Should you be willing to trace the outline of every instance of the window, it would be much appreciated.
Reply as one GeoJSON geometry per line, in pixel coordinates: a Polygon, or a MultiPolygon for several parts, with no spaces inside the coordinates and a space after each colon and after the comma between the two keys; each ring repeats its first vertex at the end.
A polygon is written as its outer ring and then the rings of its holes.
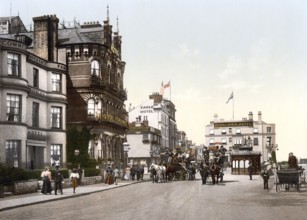
{"type": "Polygon", "coordinates": [[[33,68],[33,87],[38,88],[39,86],[39,70],[35,68],[33,68]]]}
{"type": "Polygon", "coordinates": [[[214,135],[214,130],[212,129],[210,129],[209,133],[210,135],[214,135]]]}
{"type": "Polygon", "coordinates": [[[18,95],[9,94],[7,95],[6,104],[7,109],[6,112],[6,120],[9,121],[16,122],[20,122],[21,108],[21,97],[18,95]]]}
{"type": "Polygon", "coordinates": [[[212,144],[214,144],[214,139],[210,139],[209,143],[212,144]]]}
{"type": "Polygon", "coordinates": [[[10,140],[6,141],[6,165],[12,167],[20,167],[21,163],[21,141],[17,140],[10,140]]]}
{"type": "Polygon", "coordinates": [[[229,137],[229,143],[232,143],[232,137],[229,137]]]}
{"type": "Polygon", "coordinates": [[[267,127],[267,133],[271,133],[272,132],[271,127],[267,127]]]}
{"type": "Polygon", "coordinates": [[[20,74],[20,55],[12,53],[8,53],[7,66],[8,64],[8,75],[13,76],[18,76],[19,78],[20,74]]]}
{"type": "Polygon", "coordinates": [[[52,91],[59,92],[61,92],[61,76],[62,75],[53,73],[52,76],[52,91]]]}
{"type": "Polygon", "coordinates": [[[258,129],[256,128],[254,128],[253,132],[256,134],[258,134],[258,129]]]}
{"type": "Polygon", "coordinates": [[[50,150],[51,148],[51,154],[50,152],[51,160],[51,165],[60,165],[61,157],[61,152],[62,148],[61,150],[62,146],[59,144],[52,144],[50,150]]]}
{"type": "Polygon", "coordinates": [[[258,144],[258,138],[254,138],[253,140],[253,144],[254,146],[258,146],[259,142],[258,144]]]}
{"type": "Polygon", "coordinates": [[[143,134],[143,140],[149,140],[149,135],[147,134],[143,134]]]}
{"type": "Polygon", "coordinates": [[[95,115],[95,100],[92,98],[88,100],[88,115],[95,115]]]}
{"type": "Polygon", "coordinates": [[[227,143],[226,138],[222,138],[221,142],[224,144],[226,144],[227,143]]]}
{"type": "Polygon", "coordinates": [[[39,127],[39,103],[33,102],[32,109],[32,126],[35,127],[39,127]]]}
{"type": "Polygon", "coordinates": [[[97,60],[93,60],[91,63],[91,75],[94,76],[99,76],[100,70],[99,66],[99,62],[97,60]]]}
{"type": "Polygon", "coordinates": [[[226,134],[226,129],[222,129],[221,132],[221,134],[226,134]]]}
{"type": "Polygon", "coordinates": [[[241,130],[240,129],[236,129],[236,134],[241,134],[241,130]]]}
{"type": "Polygon", "coordinates": [[[51,107],[51,127],[54,128],[61,128],[62,119],[61,112],[62,112],[60,107],[51,107]]]}
{"type": "Polygon", "coordinates": [[[232,128],[229,128],[229,134],[232,134],[232,128]]]}
{"type": "Polygon", "coordinates": [[[271,140],[272,138],[271,137],[267,137],[266,140],[266,145],[270,147],[271,147],[272,141],[271,140]]]}

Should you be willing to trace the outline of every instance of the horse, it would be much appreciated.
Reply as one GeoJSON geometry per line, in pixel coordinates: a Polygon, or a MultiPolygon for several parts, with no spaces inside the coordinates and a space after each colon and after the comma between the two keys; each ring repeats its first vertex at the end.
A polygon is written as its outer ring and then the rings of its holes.
{"type": "Polygon", "coordinates": [[[211,176],[212,180],[212,183],[213,185],[218,184],[219,175],[220,171],[220,167],[213,161],[212,161],[209,166],[211,176]]]}
{"type": "Polygon", "coordinates": [[[165,172],[166,170],[165,166],[161,165],[159,165],[152,163],[150,167],[149,166],[149,170],[153,173],[151,174],[154,174],[155,171],[157,173],[154,175],[153,176],[153,182],[158,182],[160,183],[162,178],[165,178],[165,172]]]}

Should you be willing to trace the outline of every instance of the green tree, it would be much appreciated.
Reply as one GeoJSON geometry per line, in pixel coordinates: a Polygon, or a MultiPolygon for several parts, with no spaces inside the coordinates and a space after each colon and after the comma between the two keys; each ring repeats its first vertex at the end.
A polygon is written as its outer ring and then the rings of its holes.
{"type": "Polygon", "coordinates": [[[88,145],[91,138],[90,130],[83,126],[81,130],[78,130],[78,128],[74,126],[75,127],[68,128],[67,131],[67,159],[69,164],[69,168],[73,168],[78,166],[78,164],[80,164],[82,168],[94,168],[96,164],[96,160],[90,159],[88,152],[88,145]],[[75,150],[79,150],[79,155],[75,155],[75,150]]]}

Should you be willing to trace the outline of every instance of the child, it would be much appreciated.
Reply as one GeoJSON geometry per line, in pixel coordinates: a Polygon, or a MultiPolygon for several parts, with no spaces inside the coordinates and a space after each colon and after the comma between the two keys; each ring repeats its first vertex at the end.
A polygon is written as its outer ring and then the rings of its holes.
{"type": "Polygon", "coordinates": [[[266,168],[261,172],[262,179],[263,177],[264,185],[264,189],[268,189],[268,186],[269,174],[266,168]]]}

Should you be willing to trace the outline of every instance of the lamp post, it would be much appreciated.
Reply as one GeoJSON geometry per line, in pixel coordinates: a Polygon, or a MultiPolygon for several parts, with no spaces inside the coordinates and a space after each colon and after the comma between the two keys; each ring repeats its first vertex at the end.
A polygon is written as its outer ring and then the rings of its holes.
{"type": "MultiPolygon", "coordinates": [[[[80,151],[77,149],[74,150],[74,155],[75,155],[77,159],[80,154],[80,151]]],[[[73,165],[76,166],[76,164],[73,165]]],[[[76,161],[76,160],[75,159],[75,161],[76,161]]]]}

